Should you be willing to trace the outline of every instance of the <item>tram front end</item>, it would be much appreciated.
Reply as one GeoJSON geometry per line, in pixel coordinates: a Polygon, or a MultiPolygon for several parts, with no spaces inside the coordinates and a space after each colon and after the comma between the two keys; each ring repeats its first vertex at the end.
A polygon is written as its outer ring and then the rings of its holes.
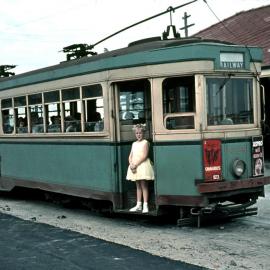
{"type": "Polygon", "coordinates": [[[201,182],[200,179],[196,182],[199,193],[207,198],[208,204],[206,207],[191,209],[191,214],[199,216],[213,214],[222,217],[238,217],[257,214],[257,207],[253,207],[259,197],[264,195],[264,186],[270,183],[270,178],[264,175],[263,136],[255,136],[245,139],[229,139],[225,140],[211,139],[207,139],[203,141],[203,162],[204,178],[201,182]]]}

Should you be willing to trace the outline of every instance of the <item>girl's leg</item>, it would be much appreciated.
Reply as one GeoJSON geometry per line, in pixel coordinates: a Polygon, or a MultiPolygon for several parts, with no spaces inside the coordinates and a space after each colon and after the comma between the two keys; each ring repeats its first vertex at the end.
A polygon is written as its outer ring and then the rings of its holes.
{"type": "Polygon", "coordinates": [[[149,211],[148,204],[149,195],[148,186],[148,182],[145,180],[140,181],[141,183],[141,185],[143,196],[144,201],[143,206],[143,211],[141,212],[146,213],[150,212],[149,211]]]}
{"type": "Polygon", "coordinates": [[[131,208],[129,211],[132,212],[141,211],[142,209],[142,197],[143,195],[140,181],[136,181],[136,192],[137,202],[136,206],[131,208]]]}
{"type": "Polygon", "coordinates": [[[141,184],[142,181],[136,181],[136,188],[137,202],[142,202],[143,190],[141,184]]]}
{"type": "Polygon", "coordinates": [[[140,183],[143,196],[144,203],[148,203],[149,197],[148,184],[147,180],[141,180],[140,183]]]}

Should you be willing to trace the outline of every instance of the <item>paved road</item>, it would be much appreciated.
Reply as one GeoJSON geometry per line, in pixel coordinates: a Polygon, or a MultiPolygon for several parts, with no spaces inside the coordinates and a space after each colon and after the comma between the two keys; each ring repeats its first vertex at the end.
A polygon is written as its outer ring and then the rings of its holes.
{"type": "Polygon", "coordinates": [[[160,270],[168,270],[173,269],[182,270],[191,270],[206,269],[203,268],[151,255],[145,252],[94,238],[89,236],[43,224],[22,220],[12,216],[0,213],[0,270],[48,270],[93,270],[115,269],[119,270],[126,269],[131,270],[135,269],[160,270]]]}

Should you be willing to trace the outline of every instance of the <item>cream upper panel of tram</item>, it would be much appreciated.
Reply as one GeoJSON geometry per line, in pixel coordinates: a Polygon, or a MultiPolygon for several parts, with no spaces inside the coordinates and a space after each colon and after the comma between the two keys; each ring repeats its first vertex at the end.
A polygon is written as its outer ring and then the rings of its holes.
{"type": "Polygon", "coordinates": [[[103,84],[105,80],[106,81],[108,76],[108,72],[100,72],[96,73],[65,78],[63,79],[56,80],[44,82],[34,84],[23,86],[17,88],[0,91],[0,98],[3,98],[16,96],[35,93],[39,93],[41,92],[57,90],[67,88],[76,87],[91,84],[103,84]]]}
{"type": "Polygon", "coordinates": [[[171,63],[166,64],[150,65],[118,69],[111,70],[99,72],[83,75],[71,77],[50,81],[32,84],[11,89],[0,91],[0,98],[7,97],[17,96],[25,94],[38,93],[38,92],[49,91],[78,86],[90,84],[96,84],[107,81],[112,82],[126,80],[137,79],[151,77],[170,76],[174,76],[180,74],[194,72],[192,73],[197,73],[211,71],[214,69],[214,65],[212,61],[189,61],[185,62],[171,63]]]}
{"type": "Polygon", "coordinates": [[[270,66],[269,68],[263,69],[261,73],[261,77],[263,78],[268,77],[270,77],[270,66]]]}
{"type": "Polygon", "coordinates": [[[256,73],[260,74],[261,72],[261,63],[255,62],[251,62],[250,65],[250,71],[256,74],[256,73]]]}
{"type": "Polygon", "coordinates": [[[162,141],[195,141],[205,139],[226,139],[243,138],[261,135],[261,130],[258,128],[249,129],[251,128],[248,129],[242,130],[230,130],[216,131],[208,132],[210,131],[200,132],[195,132],[191,133],[186,131],[182,131],[180,132],[182,133],[169,131],[160,133],[158,132],[154,132],[153,135],[153,141],[157,142],[162,141]]]}
{"type": "MultiPolygon", "coordinates": [[[[152,93],[154,102],[152,108],[154,112],[153,115],[153,124],[154,128],[153,139],[155,141],[193,140],[199,140],[205,138],[219,138],[223,139],[230,138],[243,138],[249,136],[261,135],[260,124],[260,99],[258,83],[254,78],[253,81],[253,108],[254,122],[252,123],[236,125],[231,125],[207,126],[207,114],[206,110],[207,106],[206,97],[206,76],[219,77],[224,77],[224,72],[219,74],[220,73],[214,73],[208,73],[208,75],[199,74],[195,75],[195,108],[194,112],[177,113],[176,116],[194,116],[194,128],[188,129],[182,129],[170,130],[166,128],[165,121],[167,116],[164,115],[162,101],[162,83],[165,78],[159,78],[153,79],[152,87],[154,91],[152,93]]],[[[248,71],[244,74],[235,74],[234,78],[247,78],[252,79],[248,71]]]]}
{"type": "MultiPolygon", "coordinates": [[[[108,85],[113,82],[128,80],[132,80],[144,78],[152,78],[152,98],[153,120],[152,124],[153,128],[153,140],[165,140],[178,138],[194,139],[198,139],[202,137],[201,132],[201,123],[205,121],[197,116],[204,117],[203,109],[204,103],[202,97],[203,87],[203,75],[195,75],[196,85],[195,89],[196,111],[194,112],[195,128],[192,130],[167,130],[160,119],[163,119],[162,104],[158,104],[156,100],[162,101],[162,97],[158,97],[162,91],[156,91],[161,88],[161,83],[166,77],[181,76],[192,74],[212,73],[214,70],[214,65],[213,61],[204,61],[190,61],[174,63],[163,64],[142,66],[130,68],[124,68],[77,76],[29,85],[7,90],[0,91],[0,98],[8,97],[54,90],[90,84],[102,84],[104,90],[104,95],[107,96],[108,85]]],[[[226,131],[227,136],[233,135],[233,131],[226,131]]],[[[225,137],[224,133],[220,132],[220,137],[225,137]]],[[[111,118],[108,123],[114,122],[111,118]]],[[[109,97],[108,95],[109,100],[113,100],[109,97]]],[[[217,132],[216,137],[219,136],[217,132]]],[[[256,135],[257,131],[253,134],[256,135]]]]}
{"type": "MultiPolygon", "coordinates": [[[[202,86],[201,81],[201,76],[197,75],[195,77],[195,97],[194,103],[195,101],[195,106],[193,111],[183,112],[164,114],[163,103],[162,104],[163,98],[163,90],[162,86],[163,82],[168,78],[166,77],[153,79],[152,86],[152,98],[155,102],[154,101],[152,105],[153,117],[153,126],[156,134],[165,134],[175,136],[175,134],[185,134],[185,136],[192,134],[196,137],[196,133],[200,133],[201,125],[200,127],[201,119],[197,116],[202,114],[202,108],[203,110],[202,104],[203,104],[201,96],[202,96],[201,90],[202,86]],[[183,126],[183,129],[177,129],[171,130],[167,128],[165,123],[167,118],[172,116],[179,117],[193,118],[193,122],[192,124],[194,127],[187,126],[187,130],[183,126]]],[[[193,75],[191,73],[191,78],[193,75]]]]}
{"type": "Polygon", "coordinates": [[[186,62],[169,63],[167,64],[149,65],[139,67],[129,68],[117,69],[108,71],[108,81],[117,81],[130,79],[147,78],[160,77],[181,75],[191,73],[198,73],[212,71],[214,70],[214,65],[213,61],[184,61],[186,62]]]}
{"type": "MultiPolygon", "coordinates": [[[[107,87],[107,82],[104,82],[104,78],[108,78],[106,72],[99,72],[101,73],[80,76],[51,81],[19,87],[15,89],[12,89],[0,91],[0,98],[8,98],[13,97],[24,96],[32,94],[55,91],[70,89],[76,87],[93,85],[98,84],[102,86],[103,92],[104,111],[103,130],[93,130],[96,132],[88,132],[84,131],[83,134],[81,131],[66,133],[67,131],[62,127],[63,132],[58,132],[54,131],[54,133],[43,132],[33,133],[34,132],[19,133],[5,134],[5,136],[19,136],[20,138],[27,137],[35,137],[37,138],[46,136],[47,137],[58,137],[65,136],[66,138],[71,137],[80,137],[84,136],[105,140],[109,140],[109,117],[108,119],[109,112],[108,110],[109,106],[108,102],[109,98],[106,91],[107,87]]],[[[44,124],[42,126],[44,129],[44,124]]]]}

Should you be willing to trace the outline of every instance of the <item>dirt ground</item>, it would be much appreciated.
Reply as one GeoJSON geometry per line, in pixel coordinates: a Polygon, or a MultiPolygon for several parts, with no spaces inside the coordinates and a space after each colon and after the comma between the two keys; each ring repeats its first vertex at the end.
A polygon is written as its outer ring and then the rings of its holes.
{"type": "Polygon", "coordinates": [[[179,228],[172,224],[167,224],[155,223],[143,220],[128,219],[119,217],[115,218],[110,218],[80,209],[68,209],[61,206],[36,200],[24,200],[16,198],[10,198],[2,197],[0,200],[0,211],[24,219],[47,224],[75,231],[102,239],[132,247],[133,248],[143,250],[153,254],[202,266],[212,269],[243,269],[270,270],[270,264],[269,256],[270,248],[270,186],[267,186],[266,198],[260,198],[258,202],[259,214],[255,216],[240,218],[230,222],[208,226],[199,229],[195,227],[185,227],[179,228]]]}

